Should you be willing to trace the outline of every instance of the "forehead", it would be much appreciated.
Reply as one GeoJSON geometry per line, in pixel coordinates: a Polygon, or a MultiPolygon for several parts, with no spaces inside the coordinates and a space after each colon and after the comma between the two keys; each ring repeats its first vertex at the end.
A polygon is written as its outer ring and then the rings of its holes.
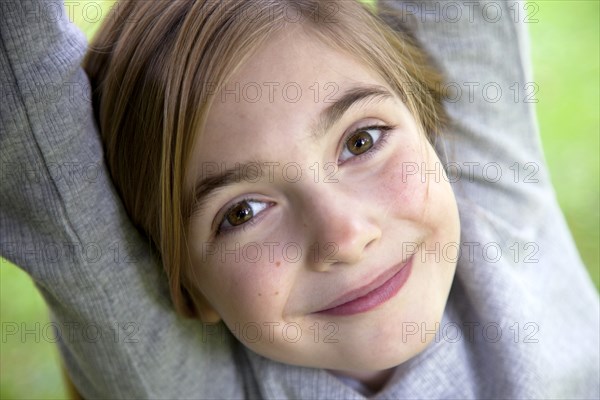
{"type": "Polygon", "coordinates": [[[323,109],[340,97],[346,90],[359,84],[368,84],[389,87],[378,75],[349,54],[334,49],[299,27],[281,32],[269,39],[233,74],[226,84],[217,89],[203,130],[195,145],[192,159],[204,162],[242,162],[248,159],[267,159],[276,160],[283,148],[288,149],[310,135],[310,125],[323,109]]]}

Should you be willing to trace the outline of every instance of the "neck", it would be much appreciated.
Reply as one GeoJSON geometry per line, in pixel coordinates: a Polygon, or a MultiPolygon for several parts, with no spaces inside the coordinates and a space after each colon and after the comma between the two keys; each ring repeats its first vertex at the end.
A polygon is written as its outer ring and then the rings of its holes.
{"type": "Polygon", "coordinates": [[[373,371],[353,371],[331,370],[327,370],[332,374],[338,376],[345,376],[353,378],[358,380],[367,386],[367,387],[374,392],[377,392],[382,389],[389,380],[393,373],[396,368],[385,369],[387,370],[373,371]]]}

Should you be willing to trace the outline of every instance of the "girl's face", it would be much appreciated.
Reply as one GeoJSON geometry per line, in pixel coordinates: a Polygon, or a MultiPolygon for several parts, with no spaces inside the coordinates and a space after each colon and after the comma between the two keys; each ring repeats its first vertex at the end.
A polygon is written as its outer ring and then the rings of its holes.
{"type": "Polygon", "coordinates": [[[218,89],[204,129],[195,146],[186,181],[187,188],[200,181],[201,205],[191,218],[188,241],[198,288],[236,337],[254,352],[283,363],[337,370],[359,377],[398,365],[423,350],[441,318],[455,270],[460,227],[455,199],[436,155],[403,102],[379,76],[348,55],[336,51],[299,30],[270,41],[237,71],[226,86],[218,89]]]}

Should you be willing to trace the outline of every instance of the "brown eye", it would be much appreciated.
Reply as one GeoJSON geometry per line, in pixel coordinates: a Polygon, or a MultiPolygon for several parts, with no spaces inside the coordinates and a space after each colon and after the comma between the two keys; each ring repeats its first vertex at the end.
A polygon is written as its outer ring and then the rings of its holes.
{"type": "Polygon", "coordinates": [[[373,137],[369,134],[367,130],[361,130],[349,137],[346,143],[347,148],[351,154],[355,155],[359,155],[369,150],[373,145],[373,137]]]}
{"type": "Polygon", "coordinates": [[[228,209],[223,216],[220,224],[219,225],[217,233],[226,232],[224,231],[234,230],[240,226],[247,223],[250,225],[256,221],[252,220],[259,214],[271,206],[273,203],[251,199],[247,199],[238,202],[228,209]]]}
{"type": "Polygon", "coordinates": [[[249,205],[247,201],[242,201],[234,206],[227,214],[226,217],[227,222],[232,226],[237,226],[242,224],[248,221],[253,217],[254,213],[251,206],[249,205]]]}
{"type": "Polygon", "coordinates": [[[384,141],[385,133],[393,129],[393,127],[384,125],[376,125],[374,126],[364,127],[356,130],[345,139],[344,147],[339,157],[338,162],[342,163],[352,158],[364,155],[370,151],[376,151],[384,141]]]}

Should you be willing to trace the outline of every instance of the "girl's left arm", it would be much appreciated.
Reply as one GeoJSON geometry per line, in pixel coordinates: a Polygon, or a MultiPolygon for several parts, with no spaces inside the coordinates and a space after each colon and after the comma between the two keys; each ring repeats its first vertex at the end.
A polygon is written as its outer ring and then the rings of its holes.
{"type": "Polygon", "coordinates": [[[27,272],[41,291],[52,313],[52,326],[46,326],[42,332],[54,331],[67,371],[84,398],[178,398],[217,397],[238,398],[242,396],[241,380],[237,374],[228,338],[222,325],[206,332],[201,324],[178,317],[171,306],[161,266],[143,238],[131,224],[113,187],[103,160],[103,151],[93,117],[88,80],[79,64],[87,47],[83,35],[68,21],[62,2],[45,0],[0,0],[0,75],[1,79],[0,118],[0,254],[27,272]]]}

